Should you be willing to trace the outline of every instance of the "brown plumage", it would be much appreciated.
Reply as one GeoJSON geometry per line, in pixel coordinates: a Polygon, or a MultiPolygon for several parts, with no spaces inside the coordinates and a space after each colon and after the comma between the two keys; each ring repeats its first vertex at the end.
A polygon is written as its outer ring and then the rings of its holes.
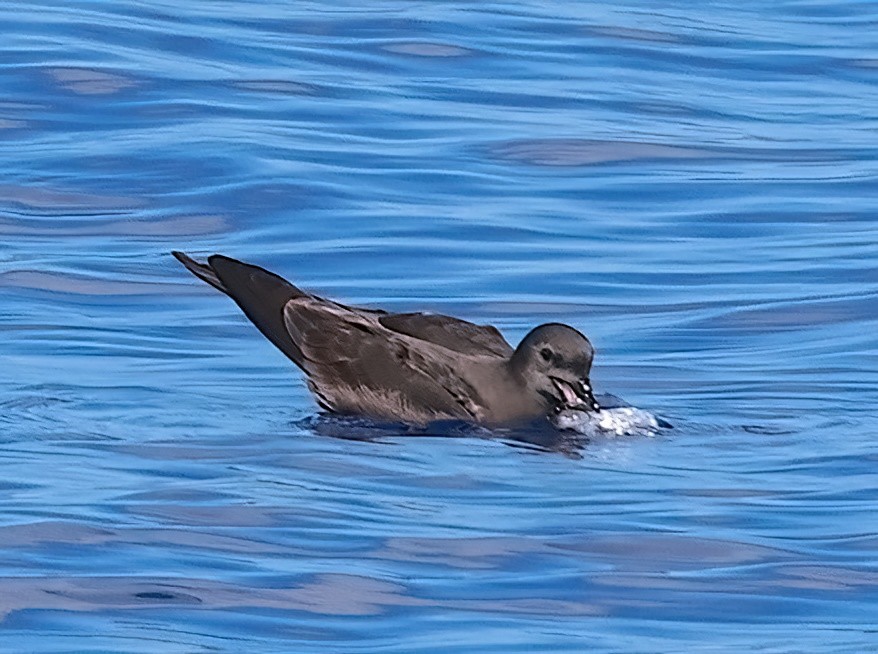
{"type": "Polygon", "coordinates": [[[304,292],[272,272],[218,254],[201,263],[178,251],[172,254],[196,276],[232,298],[259,330],[305,373],[310,388],[320,406],[328,411],[422,424],[437,420],[457,419],[490,425],[512,424],[544,416],[562,408],[598,411],[588,379],[594,351],[587,338],[571,327],[556,323],[542,325],[531,331],[514,351],[495,327],[478,325],[448,316],[419,313],[389,313],[385,311],[350,307],[304,292]]]}

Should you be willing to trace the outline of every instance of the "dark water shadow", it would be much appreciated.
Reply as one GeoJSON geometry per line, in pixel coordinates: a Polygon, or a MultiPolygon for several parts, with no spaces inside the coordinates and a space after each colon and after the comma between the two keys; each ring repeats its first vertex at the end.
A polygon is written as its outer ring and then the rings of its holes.
{"type": "MultiPolygon", "coordinates": [[[[550,453],[559,453],[572,458],[582,458],[582,452],[591,439],[591,435],[570,430],[559,429],[546,417],[514,426],[489,428],[464,421],[454,420],[436,421],[423,426],[411,425],[400,422],[378,421],[363,417],[320,413],[292,423],[298,428],[324,436],[346,440],[386,443],[388,439],[417,438],[491,439],[500,441],[512,447],[535,452],[550,453]]],[[[602,393],[597,397],[602,407],[610,409],[631,406],[618,396],[602,393]]],[[[660,424],[662,428],[671,428],[670,423],[661,419],[660,424]]]]}
{"type": "Polygon", "coordinates": [[[581,451],[589,440],[584,436],[575,432],[558,430],[546,418],[513,427],[489,428],[457,420],[437,421],[421,427],[398,422],[384,422],[356,416],[348,416],[320,413],[292,423],[295,427],[323,436],[346,440],[388,443],[402,438],[496,439],[513,447],[536,452],[559,453],[575,458],[581,457],[581,451]]]}

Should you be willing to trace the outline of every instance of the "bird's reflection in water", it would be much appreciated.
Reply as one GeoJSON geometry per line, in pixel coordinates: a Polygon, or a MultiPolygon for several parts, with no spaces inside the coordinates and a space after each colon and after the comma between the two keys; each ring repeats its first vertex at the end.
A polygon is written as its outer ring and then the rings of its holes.
{"type": "MultiPolygon", "coordinates": [[[[499,440],[510,446],[531,451],[558,453],[578,459],[582,451],[592,437],[604,436],[600,429],[592,429],[594,422],[572,421],[588,429],[564,429],[557,425],[571,423],[562,415],[542,418],[514,426],[498,428],[490,428],[462,421],[451,420],[434,422],[420,426],[396,422],[378,421],[360,416],[321,413],[296,422],[297,426],[320,435],[347,440],[385,442],[390,439],[422,437],[439,438],[471,438],[499,440]]],[[[609,394],[598,395],[604,413],[631,407],[621,398],[609,394]]],[[[669,424],[660,420],[660,427],[669,428],[669,424]]]]}
{"type": "Polygon", "coordinates": [[[547,418],[512,427],[490,428],[461,421],[438,421],[422,426],[393,422],[381,422],[362,417],[320,413],[296,422],[296,426],[320,435],[347,440],[381,442],[403,438],[428,438],[489,439],[498,440],[513,447],[539,452],[554,452],[576,457],[587,442],[587,437],[572,431],[556,429],[547,418]]]}

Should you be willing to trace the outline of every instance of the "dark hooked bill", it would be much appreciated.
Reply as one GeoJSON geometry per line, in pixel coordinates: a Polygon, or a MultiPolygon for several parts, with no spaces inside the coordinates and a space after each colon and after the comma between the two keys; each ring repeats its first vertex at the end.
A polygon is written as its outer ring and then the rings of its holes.
{"type": "Polygon", "coordinates": [[[588,378],[580,379],[573,383],[554,377],[550,377],[558,392],[559,392],[562,408],[576,409],[588,411],[600,411],[600,406],[594,397],[590,382],[588,378]]]}

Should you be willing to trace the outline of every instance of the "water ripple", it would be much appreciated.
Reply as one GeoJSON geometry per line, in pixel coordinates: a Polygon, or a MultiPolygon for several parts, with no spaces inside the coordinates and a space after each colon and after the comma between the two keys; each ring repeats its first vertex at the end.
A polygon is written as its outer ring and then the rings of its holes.
{"type": "Polygon", "coordinates": [[[874,516],[878,380],[875,78],[878,14],[864,2],[692,3],[344,3],[11,0],[0,14],[3,96],[0,100],[0,298],[0,491],[0,616],[3,651],[340,652],[684,651],[862,652],[874,650],[878,545],[874,516]],[[560,440],[549,431],[495,432],[457,426],[423,430],[320,417],[300,374],[261,337],[232,303],[185,273],[168,252],[234,255],[283,274],[307,290],[351,303],[406,311],[429,310],[496,325],[515,343],[537,322],[564,321],[584,330],[596,346],[593,385],[669,419],[675,428],[653,438],[560,440]]]}

